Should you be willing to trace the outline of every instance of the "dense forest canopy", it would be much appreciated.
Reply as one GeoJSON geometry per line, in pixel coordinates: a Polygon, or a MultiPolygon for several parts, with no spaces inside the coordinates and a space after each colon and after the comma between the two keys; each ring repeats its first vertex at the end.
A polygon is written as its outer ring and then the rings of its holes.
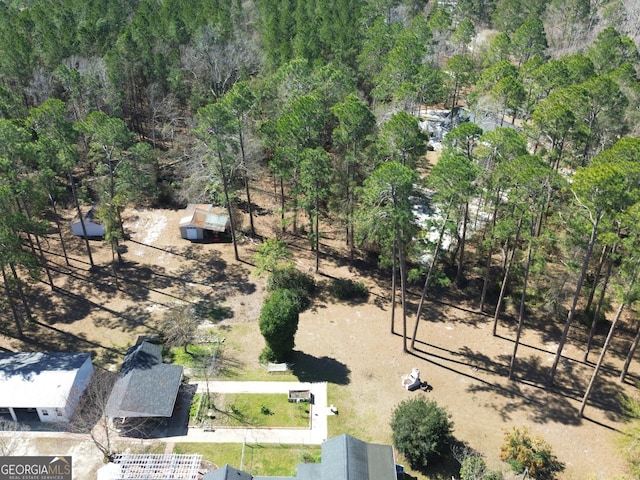
{"type": "Polygon", "coordinates": [[[13,321],[2,326],[20,334],[31,313],[22,291],[28,282],[49,274],[46,256],[38,241],[60,217],[56,209],[95,204],[113,252],[114,276],[122,253],[122,212],[136,201],[159,206],[211,200],[228,208],[234,241],[236,230],[255,234],[250,183],[270,172],[275,197],[281,202],[282,231],[305,232],[315,253],[318,271],[323,224],[342,230],[351,261],[365,250],[376,252],[402,297],[402,327],[407,350],[406,285],[423,280],[423,300],[431,284],[453,282],[461,289],[472,275],[481,279],[480,309],[495,312],[494,333],[505,295],[519,305],[519,326],[527,305],[565,325],[550,376],[552,381],[569,328],[576,319],[594,326],[610,302],[634,302],[618,292],[637,289],[637,210],[640,199],[639,99],[638,8],[629,2],[574,0],[465,0],[432,2],[424,0],[17,0],[0,2],[0,184],[3,304],[13,321]],[[423,129],[427,107],[452,113],[442,124],[444,139],[423,129]],[[249,224],[235,223],[240,199],[248,206],[249,224]],[[419,224],[416,203],[438,213],[419,224]],[[427,147],[441,149],[436,166],[425,163],[427,147]],[[461,106],[472,121],[455,124],[461,106]],[[563,268],[546,269],[550,262],[563,268]]]}

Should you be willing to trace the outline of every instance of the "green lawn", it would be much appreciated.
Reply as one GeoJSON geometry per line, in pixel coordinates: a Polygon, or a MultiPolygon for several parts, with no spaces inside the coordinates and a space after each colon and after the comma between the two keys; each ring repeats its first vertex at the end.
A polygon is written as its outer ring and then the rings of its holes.
{"type": "Polygon", "coordinates": [[[177,443],[174,447],[174,453],[191,454],[202,454],[204,459],[212,462],[220,467],[228,464],[236,468],[241,468],[252,475],[269,476],[295,476],[298,463],[320,462],[321,446],[270,445],[247,444],[244,448],[244,458],[242,454],[243,445],[226,443],[221,444],[213,443],[177,443]]]}
{"type": "Polygon", "coordinates": [[[202,420],[206,420],[207,413],[211,412],[216,416],[208,422],[212,425],[231,427],[241,427],[245,426],[260,427],[309,428],[310,405],[306,403],[289,403],[286,394],[211,394],[209,408],[204,403],[204,398],[198,394],[194,399],[191,409],[192,424],[199,424],[202,420]]]}

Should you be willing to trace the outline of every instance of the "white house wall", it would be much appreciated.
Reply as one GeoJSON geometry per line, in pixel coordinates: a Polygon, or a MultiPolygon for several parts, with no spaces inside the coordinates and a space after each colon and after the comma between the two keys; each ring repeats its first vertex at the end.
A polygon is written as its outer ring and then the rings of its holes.
{"type": "Polygon", "coordinates": [[[73,385],[69,394],[66,399],[64,408],[58,409],[62,411],[62,415],[56,415],[59,421],[68,422],[72,418],[80,399],[90,382],[94,371],[90,356],[86,360],[77,372],[73,385]]]}

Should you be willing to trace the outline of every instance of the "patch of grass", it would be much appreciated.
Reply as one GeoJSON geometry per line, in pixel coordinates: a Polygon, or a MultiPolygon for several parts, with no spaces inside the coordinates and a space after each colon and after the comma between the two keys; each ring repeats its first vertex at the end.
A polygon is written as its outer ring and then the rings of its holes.
{"type": "Polygon", "coordinates": [[[194,368],[195,367],[200,367],[209,360],[215,351],[215,344],[192,344],[187,346],[187,351],[186,353],[182,347],[171,349],[170,354],[172,363],[186,367],[194,368]]]}
{"type": "Polygon", "coordinates": [[[330,415],[328,418],[328,438],[332,438],[339,435],[346,433],[362,440],[369,442],[383,443],[391,444],[391,439],[386,440],[371,436],[379,434],[379,427],[372,430],[372,426],[380,425],[381,419],[385,419],[384,414],[370,410],[362,411],[360,402],[354,401],[347,387],[329,383],[327,386],[327,394],[329,399],[339,399],[339,403],[335,403],[340,415],[330,415]]]}
{"type": "Polygon", "coordinates": [[[296,382],[300,380],[292,373],[279,373],[273,374],[269,373],[266,365],[258,365],[254,367],[245,366],[241,369],[236,369],[225,371],[224,380],[245,381],[275,381],[296,382]]]}
{"type": "Polygon", "coordinates": [[[246,444],[244,458],[242,458],[242,444],[218,443],[177,443],[174,447],[174,453],[187,454],[202,454],[203,458],[219,466],[227,464],[240,469],[241,458],[243,461],[242,469],[256,476],[295,476],[298,463],[309,463],[310,460],[319,461],[321,452],[321,446],[264,445],[256,444],[246,444]]]}
{"type": "Polygon", "coordinates": [[[250,426],[263,427],[309,428],[310,405],[306,403],[289,403],[286,394],[224,394],[221,398],[221,405],[216,405],[216,418],[211,421],[212,425],[220,425],[232,427],[250,426]]]}

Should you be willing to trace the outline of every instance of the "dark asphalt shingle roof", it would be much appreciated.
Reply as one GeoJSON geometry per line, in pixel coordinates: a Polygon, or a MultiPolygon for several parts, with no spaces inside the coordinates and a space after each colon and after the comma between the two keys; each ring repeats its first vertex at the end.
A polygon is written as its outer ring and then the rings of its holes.
{"type": "MultiPolygon", "coordinates": [[[[324,442],[322,446],[322,452],[321,463],[300,463],[297,467],[297,475],[293,477],[249,476],[245,478],[256,480],[396,480],[395,460],[392,447],[388,445],[372,444],[368,443],[346,434],[342,434],[324,442]]],[[[227,480],[235,476],[217,470],[206,475],[203,480],[227,480]],[[218,476],[209,476],[218,472],[218,476]]],[[[234,470],[239,475],[244,472],[234,470]]]]}
{"type": "Polygon", "coordinates": [[[182,377],[183,367],[162,362],[162,347],[148,342],[142,342],[130,349],[125,357],[119,376],[114,385],[106,407],[106,414],[110,417],[171,417],[182,377]]]}
{"type": "Polygon", "coordinates": [[[236,469],[232,467],[227,464],[227,465],[206,474],[204,476],[202,480],[252,480],[254,477],[247,473],[236,469]]]}

